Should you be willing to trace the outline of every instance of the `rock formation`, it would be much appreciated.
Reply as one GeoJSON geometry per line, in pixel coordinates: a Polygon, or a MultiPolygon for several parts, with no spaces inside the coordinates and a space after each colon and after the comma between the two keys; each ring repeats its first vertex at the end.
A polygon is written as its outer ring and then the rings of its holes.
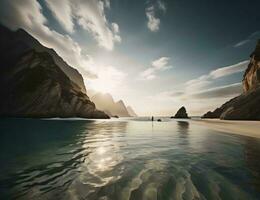
{"type": "Polygon", "coordinates": [[[243,81],[243,87],[244,93],[248,93],[249,92],[257,89],[260,85],[260,40],[259,40],[256,47],[254,52],[252,53],[250,57],[251,57],[250,62],[246,71],[244,74],[243,81]]]}
{"type": "Polygon", "coordinates": [[[68,76],[70,80],[77,84],[83,92],[87,92],[86,91],[83,79],[80,73],[75,69],[70,66],[52,49],[44,46],[37,40],[28,33],[22,29],[18,29],[17,31],[12,31],[5,27],[1,25],[0,26],[0,42],[1,46],[0,50],[1,56],[1,65],[11,65],[22,55],[29,50],[32,49],[36,50],[38,52],[48,52],[52,57],[55,62],[56,65],[68,76]]]}
{"type": "Polygon", "coordinates": [[[131,106],[127,106],[127,110],[130,115],[130,116],[134,117],[138,117],[138,116],[135,112],[131,106]]]}
{"type": "MultiPolygon", "coordinates": [[[[48,117],[75,117],[98,118],[109,118],[104,112],[96,110],[94,103],[90,101],[87,95],[83,90],[82,85],[78,85],[77,81],[73,81],[58,64],[52,54],[47,51],[39,51],[31,46],[18,37],[16,39],[16,32],[13,32],[1,26],[0,31],[0,38],[1,49],[0,60],[1,64],[0,73],[1,95],[0,102],[0,117],[35,117],[39,118],[48,117]]],[[[73,75],[83,77],[71,67],[71,72],[76,73],[73,75]]]]}
{"type": "Polygon", "coordinates": [[[177,112],[174,117],[170,117],[173,118],[187,118],[185,119],[189,118],[187,112],[186,113],[186,109],[183,105],[177,112]]]}
{"type": "Polygon", "coordinates": [[[126,117],[130,117],[137,116],[131,107],[126,107],[123,101],[121,100],[117,102],[115,102],[113,98],[110,94],[106,93],[107,94],[100,93],[96,93],[91,97],[91,101],[93,101],[97,107],[98,109],[102,110],[107,114],[112,117],[113,116],[126,117]],[[131,109],[128,109],[129,108],[131,109]]]}
{"type": "Polygon", "coordinates": [[[211,111],[207,113],[202,116],[204,118],[216,118],[232,120],[260,120],[260,105],[259,107],[260,99],[260,41],[258,41],[256,48],[252,54],[249,65],[244,74],[243,83],[243,87],[244,93],[239,96],[232,99],[224,104],[219,108],[218,108],[212,112],[211,111]]]}

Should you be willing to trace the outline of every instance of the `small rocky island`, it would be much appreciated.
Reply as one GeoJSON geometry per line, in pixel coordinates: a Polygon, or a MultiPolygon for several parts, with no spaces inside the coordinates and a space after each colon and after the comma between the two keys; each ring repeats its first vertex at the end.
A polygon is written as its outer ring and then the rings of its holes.
{"type": "Polygon", "coordinates": [[[242,83],[243,87],[243,93],[240,95],[230,100],[224,104],[219,108],[213,111],[210,111],[203,115],[202,118],[218,118],[228,120],[260,120],[260,104],[259,106],[260,100],[260,40],[259,40],[255,49],[251,56],[250,62],[244,74],[242,83]]]}
{"type": "Polygon", "coordinates": [[[177,112],[174,117],[173,115],[171,118],[176,118],[189,119],[186,109],[183,105],[177,112]]]}

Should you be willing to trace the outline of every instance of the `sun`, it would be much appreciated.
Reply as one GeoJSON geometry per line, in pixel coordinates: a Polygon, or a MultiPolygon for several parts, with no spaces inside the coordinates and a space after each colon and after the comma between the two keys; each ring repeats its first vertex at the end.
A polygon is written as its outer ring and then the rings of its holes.
{"type": "Polygon", "coordinates": [[[95,79],[87,80],[87,83],[88,87],[96,91],[104,93],[108,93],[112,94],[117,92],[122,86],[123,81],[126,75],[122,72],[113,67],[107,67],[99,70],[97,74],[97,78],[95,79]]]}

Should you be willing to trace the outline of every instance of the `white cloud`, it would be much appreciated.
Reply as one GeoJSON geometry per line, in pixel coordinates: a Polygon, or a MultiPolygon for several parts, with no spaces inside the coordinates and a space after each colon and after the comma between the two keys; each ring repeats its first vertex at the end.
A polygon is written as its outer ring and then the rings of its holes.
{"type": "Polygon", "coordinates": [[[164,3],[160,0],[158,0],[157,3],[158,4],[151,5],[146,8],[145,13],[148,20],[147,23],[147,27],[151,30],[149,31],[155,32],[159,31],[160,25],[160,21],[159,17],[156,17],[156,14],[158,14],[158,11],[162,11],[164,14],[166,11],[166,7],[164,3]]]}
{"type": "Polygon", "coordinates": [[[152,62],[152,66],[157,69],[165,69],[170,66],[167,66],[169,62],[170,58],[168,57],[162,57],[152,62]]]}
{"type": "Polygon", "coordinates": [[[45,0],[47,4],[48,7],[51,11],[54,16],[62,26],[64,29],[70,33],[72,33],[74,28],[73,19],[72,8],[71,10],[70,0],[63,0],[62,2],[57,0],[45,0]]]}
{"type": "Polygon", "coordinates": [[[222,77],[231,75],[232,74],[241,72],[245,71],[246,68],[249,63],[249,61],[242,61],[244,62],[240,62],[236,64],[230,66],[219,68],[211,72],[210,71],[210,76],[214,79],[222,77]]]}
{"type": "Polygon", "coordinates": [[[151,65],[153,65],[147,69],[140,74],[141,81],[142,80],[151,80],[155,78],[156,78],[156,76],[155,74],[159,71],[163,71],[168,69],[172,67],[172,66],[169,65],[170,58],[168,57],[162,57],[158,59],[153,61],[152,61],[151,65]]]}
{"type": "Polygon", "coordinates": [[[227,76],[237,73],[245,71],[249,62],[250,61],[244,61],[236,64],[224,67],[219,68],[210,72],[209,74],[203,75],[195,79],[191,80],[186,83],[186,88],[187,92],[191,92],[195,90],[199,90],[204,89],[208,86],[216,79],[227,76]]]}
{"type": "Polygon", "coordinates": [[[155,13],[154,6],[150,6],[152,7],[148,7],[146,10],[146,16],[148,20],[147,25],[148,28],[153,32],[157,32],[159,30],[160,20],[160,19],[155,17],[155,13]]]}
{"type": "Polygon", "coordinates": [[[179,89],[164,91],[149,97],[149,101],[156,101],[162,105],[166,105],[165,109],[165,113],[169,113],[169,106],[173,109],[177,110],[180,106],[185,105],[189,108],[188,111],[193,114],[200,115],[219,106],[231,98],[235,97],[242,93],[242,86],[241,82],[239,83],[229,84],[216,87],[213,87],[210,85],[222,79],[219,78],[229,76],[233,74],[245,71],[249,61],[245,61],[230,66],[218,68],[219,69],[214,70],[209,73],[192,80],[186,82],[182,90],[179,89]]]}
{"type": "Polygon", "coordinates": [[[248,43],[249,42],[251,41],[248,39],[245,40],[241,41],[234,45],[234,47],[239,47],[244,45],[248,43]]]}
{"type": "Polygon", "coordinates": [[[91,33],[92,35],[98,43],[100,47],[104,47],[108,50],[113,50],[115,42],[121,42],[121,38],[119,34],[119,28],[118,24],[114,23],[114,22],[110,24],[107,19],[105,15],[105,10],[110,8],[110,0],[90,0],[86,1],[80,0],[65,0],[61,3],[56,0],[46,0],[48,6],[58,21],[68,32],[72,32],[74,24],[73,23],[73,19],[84,29],[91,33]]]}
{"type": "Polygon", "coordinates": [[[233,97],[238,95],[242,93],[242,84],[240,83],[233,83],[235,84],[231,84],[223,86],[212,88],[195,93],[191,94],[190,93],[191,98],[203,99],[216,98],[224,98],[233,97]]]}
{"type": "Polygon", "coordinates": [[[112,50],[114,47],[114,43],[117,42],[121,42],[121,38],[119,34],[118,36],[119,30],[119,26],[115,23],[109,24],[106,17],[104,12],[106,7],[107,5],[108,7],[108,1],[94,0],[82,1],[84,0],[74,0],[73,3],[73,12],[77,19],[80,26],[91,33],[97,41],[99,45],[99,46],[104,47],[109,50],[112,50]]]}
{"type": "Polygon", "coordinates": [[[164,12],[166,12],[166,6],[164,2],[160,0],[158,0],[158,5],[159,9],[163,11],[164,12]]]}
{"type": "Polygon", "coordinates": [[[241,41],[240,41],[233,45],[233,47],[238,48],[236,47],[240,47],[254,40],[257,40],[260,36],[260,31],[257,31],[255,32],[250,35],[245,39],[241,41]]]}

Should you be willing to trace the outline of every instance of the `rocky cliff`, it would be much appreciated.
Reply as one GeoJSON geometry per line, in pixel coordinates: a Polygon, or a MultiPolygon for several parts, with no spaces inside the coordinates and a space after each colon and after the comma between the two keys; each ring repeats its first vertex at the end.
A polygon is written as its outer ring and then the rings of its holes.
{"type": "Polygon", "coordinates": [[[232,120],[260,120],[260,105],[259,107],[260,99],[260,40],[258,43],[254,51],[251,55],[250,63],[249,63],[248,67],[245,72],[243,78],[243,87],[244,93],[239,96],[232,99],[224,104],[219,108],[218,108],[212,112],[210,111],[202,116],[204,118],[216,118],[232,120]]]}
{"type": "Polygon", "coordinates": [[[90,101],[87,95],[81,91],[80,87],[68,78],[66,74],[59,68],[50,54],[46,52],[38,52],[34,50],[30,50],[18,58],[14,65],[7,68],[1,68],[0,79],[1,88],[0,109],[0,116],[3,117],[75,117],[98,118],[109,118],[106,114],[96,109],[94,103],[90,101]]]}
{"type": "Polygon", "coordinates": [[[134,117],[138,117],[138,116],[131,106],[127,106],[127,110],[130,116],[134,117]]]}
{"type": "Polygon", "coordinates": [[[117,102],[115,102],[113,98],[110,94],[106,93],[107,94],[99,93],[95,93],[91,98],[92,101],[94,102],[98,109],[102,110],[110,116],[128,117],[132,117],[136,115],[135,114],[132,108],[130,107],[132,110],[128,110],[123,101],[121,100],[117,102]]]}
{"type": "Polygon", "coordinates": [[[0,42],[1,46],[0,50],[1,56],[1,65],[13,65],[16,60],[17,59],[26,52],[31,49],[33,49],[38,52],[45,52],[49,53],[52,57],[55,63],[67,76],[70,80],[77,84],[82,91],[82,92],[86,92],[86,91],[83,79],[81,75],[77,70],[70,66],[52,49],[48,48],[44,46],[37,40],[25,31],[23,29],[19,29],[16,31],[12,31],[5,27],[1,25],[0,26],[0,42]]]}
{"type": "Polygon", "coordinates": [[[245,93],[249,92],[256,89],[260,86],[260,40],[259,40],[255,49],[253,53],[252,53],[250,57],[251,57],[250,62],[246,71],[243,78],[243,89],[245,93]]]}

